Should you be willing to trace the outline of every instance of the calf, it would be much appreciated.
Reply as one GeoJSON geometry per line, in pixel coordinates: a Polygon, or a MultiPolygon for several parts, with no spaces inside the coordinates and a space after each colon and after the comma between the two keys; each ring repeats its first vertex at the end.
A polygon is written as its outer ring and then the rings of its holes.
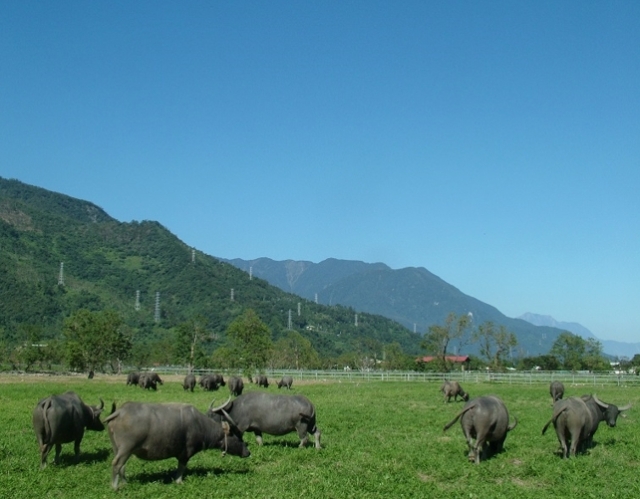
{"type": "Polygon", "coordinates": [[[554,403],[563,398],[564,392],[564,384],[558,381],[554,381],[550,383],[550,394],[552,398],[552,402],[554,403]]]}
{"type": "Polygon", "coordinates": [[[277,383],[278,389],[285,387],[289,390],[290,390],[293,382],[293,378],[290,376],[283,376],[279,382],[277,383]]]}
{"type": "Polygon", "coordinates": [[[188,391],[186,390],[193,392],[196,382],[196,377],[192,374],[187,374],[183,382],[183,390],[188,391]]]}
{"type": "Polygon", "coordinates": [[[469,395],[465,392],[457,381],[451,381],[445,380],[440,390],[444,395],[444,402],[448,403],[453,396],[454,402],[457,401],[457,397],[460,396],[465,402],[469,400],[469,395]]]}
{"type": "Polygon", "coordinates": [[[234,396],[238,396],[242,394],[244,387],[244,383],[241,377],[235,376],[229,377],[228,383],[230,394],[234,396]]]}

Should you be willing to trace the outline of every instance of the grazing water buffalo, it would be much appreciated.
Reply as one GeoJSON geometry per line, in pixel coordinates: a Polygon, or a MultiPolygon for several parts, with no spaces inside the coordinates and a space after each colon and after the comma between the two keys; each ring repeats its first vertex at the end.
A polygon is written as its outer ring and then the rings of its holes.
{"type": "Polygon", "coordinates": [[[202,388],[207,391],[217,391],[220,387],[225,385],[224,381],[221,375],[215,374],[205,375],[201,377],[199,383],[202,388]]]}
{"type": "Polygon", "coordinates": [[[178,460],[178,468],[174,475],[176,483],[181,483],[190,457],[203,450],[217,448],[232,455],[249,458],[250,453],[237,428],[226,420],[215,421],[200,412],[193,405],[173,403],[160,404],[128,402],[105,419],[115,456],[112,462],[112,487],[117,490],[119,480],[125,481],[125,464],[132,454],[143,460],[162,460],[174,457],[178,460]]]}
{"type": "Polygon", "coordinates": [[[293,382],[293,378],[290,376],[283,376],[280,381],[277,382],[278,389],[285,387],[289,390],[290,390],[293,382]]]}
{"type": "Polygon", "coordinates": [[[140,374],[136,372],[132,372],[134,373],[129,373],[127,376],[126,385],[138,385],[139,381],[140,374]]]}
{"type": "Polygon", "coordinates": [[[104,426],[99,417],[104,407],[104,402],[100,398],[100,405],[96,407],[85,404],[76,393],[70,391],[60,395],[52,395],[39,401],[33,411],[32,420],[38,442],[41,455],[41,468],[45,468],[48,455],[54,444],[56,448],[54,462],[59,462],[62,443],[74,442],[74,449],[76,461],[79,457],[81,443],[85,429],[96,431],[104,431],[104,426]]]}
{"type": "Polygon", "coordinates": [[[632,405],[628,405],[620,408],[612,404],[607,404],[599,400],[596,395],[585,395],[581,397],[571,397],[567,399],[557,401],[554,405],[553,416],[545,425],[541,431],[544,436],[548,427],[553,423],[560,445],[563,458],[575,457],[576,453],[586,451],[588,447],[592,445],[594,435],[598,428],[600,421],[605,421],[611,427],[615,427],[618,415],[623,411],[628,410],[632,405]]]}
{"type": "Polygon", "coordinates": [[[445,380],[440,390],[444,395],[444,402],[448,403],[453,396],[454,402],[457,401],[457,397],[459,396],[465,401],[469,401],[469,395],[465,392],[457,381],[451,381],[445,380]]]}
{"type": "Polygon", "coordinates": [[[188,390],[192,392],[194,391],[194,388],[196,384],[196,377],[192,374],[187,374],[183,382],[183,390],[187,391],[188,390]]]}
{"type": "Polygon", "coordinates": [[[243,379],[237,376],[229,377],[228,384],[231,395],[238,396],[242,394],[244,388],[244,384],[243,379]]]}
{"type": "Polygon", "coordinates": [[[255,379],[255,384],[256,384],[260,387],[268,388],[269,387],[269,383],[267,377],[264,375],[257,375],[255,379]]]}
{"type": "Polygon", "coordinates": [[[321,433],[316,424],[316,414],[314,406],[307,398],[301,395],[280,395],[261,392],[250,392],[240,396],[217,409],[208,411],[207,415],[218,421],[225,417],[233,421],[241,432],[249,431],[254,433],[258,444],[262,446],[262,433],[278,436],[297,431],[300,441],[300,447],[304,447],[308,441],[308,433],[314,434],[315,446],[319,450],[321,433]]]}
{"type": "Polygon", "coordinates": [[[138,382],[139,386],[145,389],[149,389],[150,388],[155,391],[157,390],[157,384],[163,385],[162,380],[157,373],[153,372],[145,373],[140,374],[138,382]]]}
{"type": "Polygon", "coordinates": [[[552,381],[550,384],[550,394],[554,403],[563,398],[564,392],[564,386],[562,382],[556,381],[552,381]]]}
{"type": "Polygon", "coordinates": [[[513,425],[509,425],[509,414],[503,401],[496,396],[482,396],[467,402],[461,412],[450,422],[444,428],[444,432],[449,428],[460,418],[461,426],[468,444],[469,451],[468,456],[469,460],[479,464],[481,457],[486,458],[491,454],[495,454],[502,451],[508,432],[514,429],[518,423],[515,417],[513,425]],[[475,437],[475,444],[472,442],[475,437]]]}

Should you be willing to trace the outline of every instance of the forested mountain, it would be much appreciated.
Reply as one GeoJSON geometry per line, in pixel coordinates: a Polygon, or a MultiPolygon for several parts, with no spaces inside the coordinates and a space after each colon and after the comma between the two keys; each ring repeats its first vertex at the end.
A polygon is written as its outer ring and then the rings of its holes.
{"type": "Polygon", "coordinates": [[[0,178],[0,338],[5,346],[24,342],[25,329],[40,327],[44,339],[60,337],[64,319],[79,309],[95,311],[109,309],[119,313],[133,333],[134,344],[154,351],[164,361],[169,362],[175,326],[197,317],[204,317],[211,334],[207,348],[209,352],[222,342],[229,324],[248,309],[253,309],[272,332],[274,341],[286,334],[291,316],[291,328],[306,337],[323,358],[332,359],[346,352],[380,350],[383,345],[397,342],[406,353],[419,354],[420,335],[380,315],[360,313],[356,324],[354,310],[346,306],[325,306],[286,292],[219,259],[194,251],[156,221],[119,222],[92,203],[24,184],[18,181],[0,178]]]}
{"type": "MultiPolygon", "coordinates": [[[[266,258],[260,258],[253,260],[232,259],[228,261],[239,268],[258,276],[283,289],[323,304],[340,305],[351,307],[358,311],[377,313],[396,321],[410,329],[424,334],[430,325],[443,323],[447,315],[452,312],[458,315],[471,314],[475,327],[489,320],[497,325],[502,325],[515,334],[518,340],[518,354],[526,356],[547,353],[563,329],[534,325],[524,320],[507,317],[494,307],[467,295],[425,269],[412,267],[395,270],[382,263],[367,264],[362,262],[328,259],[316,264],[305,261],[276,261],[266,258]]],[[[477,346],[467,343],[464,353],[477,353],[477,346]]]]}

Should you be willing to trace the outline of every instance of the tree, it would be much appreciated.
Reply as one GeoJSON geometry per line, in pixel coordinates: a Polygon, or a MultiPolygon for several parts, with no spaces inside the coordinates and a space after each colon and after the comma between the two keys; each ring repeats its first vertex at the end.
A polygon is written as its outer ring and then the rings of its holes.
{"type": "Polygon", "coordinates": [[[227,332],[227,336],[232,354],[238,362],[238,366],[242,368],[249,373],[258,370],[264,369],[271,355],[271,351],[273,347],[270,330],[266,324],[262,322],[254,310],[248,308],[244,313],[233,321],[228,327],[227,332]]]}
{"type": "Polygon", "coordinates": [[[112,371],[116,372],[120,370],[121,363],[128,354],[132,346],[131,336],[124,326],[122,318],[114,311],[109,310],[94,312],[84,309],[80,309],[64,321],[63,331],[66,345],[67,359],[71,368],[81,370],[88,370],[103,369],[105,365],[110,365],[112,371]]]}
{"type": "Polygon", "coordinates": [[[194,318],[177,326],[176,331],[176,343],[174,355],[177,361],[183,363],[187,364],[189,373],[191,373],[197,360],[199,364],[204,363],[205,355],[201,346],[203,341],[209,336],[206,329],[206,319],[201,316],[194,318]]]}
{"type": "Polygon", "coordinates": [[[496,330],[495,326],[491,321],[487,321],[479,326],[477,331],[474,334],[474,338],[480,342],[480,352],[491,368],[499,370],[503,368],[507,356],[511,351],[511,349],[517,345],[517,340],[516,336],[502,325],[496,330]]]}
{"type": "Polygon", "coordinates": [[[452,341],[462,339],[471,322],[470,316],[466,315],[457,316],[452,312],[447,317],[444,325],[435,325],[429,326],[428,331],[425,335],[420,347],[436,357],[435,361],[437,368],[446,372],[450,371],[450,366],[446,359],[449,347],[452,341]]]}
{"type": "Polygon", "coordinates": [[[384,346],[383,361],[383,367],[388,370],[406,370],[415,368],[415,358],[404,353],[399,343],[395,342],[384,346]]]}
{"type": "Polygon", "coordinates": [[[287,335],[276,342],[272,359],[274,367],[301,369],[308,369],[317,368],[320,364],[318,354],[312,346],[310,341],[302,336],[301,334],[295,331],[289,331],[287,335]]]}
{"type": "Polygon", "coordinates": [[[552,346],[550,353],[558,358],[559,363],[564,369],[576,371],[582,369],[582,363],[586,348],[585,340],[582,338],[567,331],[563,331],[558,337],[552,346]]]}

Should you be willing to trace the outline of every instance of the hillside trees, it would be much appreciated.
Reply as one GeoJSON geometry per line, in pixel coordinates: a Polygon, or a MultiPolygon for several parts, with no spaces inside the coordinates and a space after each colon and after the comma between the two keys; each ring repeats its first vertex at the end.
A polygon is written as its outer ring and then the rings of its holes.
{"type": "Polygon", "coordinates": [[[592,371],[606,369],[607,364],[602,355],[602,346],[600,342],[593,338],[586,340],[581,337],[566,331],[558,336],[551,349],[550,354],[556,357],[560,365],[563,369],[576,371],[579,370],[588,370],[592,371]]]}

